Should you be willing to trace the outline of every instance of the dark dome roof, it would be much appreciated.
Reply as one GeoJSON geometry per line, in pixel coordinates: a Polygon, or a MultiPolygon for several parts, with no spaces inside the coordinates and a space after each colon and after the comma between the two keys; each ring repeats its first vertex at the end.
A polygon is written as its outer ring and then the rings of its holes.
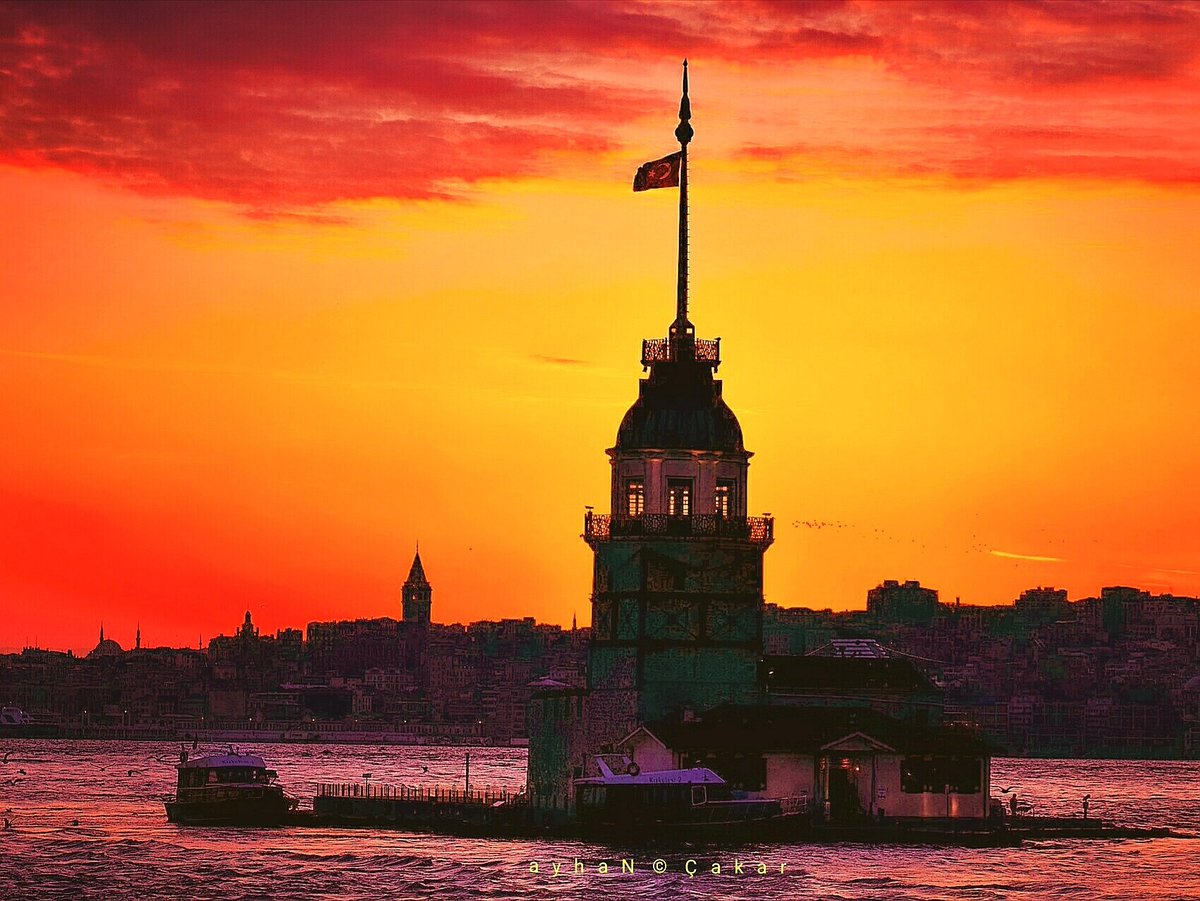
{"type": "Polygon", "coordinates": [[[615,450],[644,449],[676,449],[744,452],[742,431],[735,415],[721,397],[721,382],[713,379],[711,368],[694,363],[655,363],[650,378],[641,381],[639,398],[626,413],[618,429],[615,450]]]}
{"type": "Polygon", "coordinates": [[[87,656],[92,658],[97,657],[112,657],[122,655],[124,652],[121,646],[115,641],[111,639],[102,639],[98,644],[87,656]]]}

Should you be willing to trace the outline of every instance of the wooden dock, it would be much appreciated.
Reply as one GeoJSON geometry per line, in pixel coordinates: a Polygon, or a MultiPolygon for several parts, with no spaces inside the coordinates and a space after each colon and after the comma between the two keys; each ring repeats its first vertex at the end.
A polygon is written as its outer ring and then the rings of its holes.
{"type": "MultiPolygon", "coordinates": [[[[294,811],[287,817],[286,826],[349,827],[389,829],[483,838],[587,838],[594,841],[631,840],[632,835],[599,836],[569,824],[552,827],[534,824],[522,797],[507,789],[442,786],[399,786],[345,783],[320,785],[311,810],[294,811]]],[[[998,820],[892,820],[846,824],[824,823],[798,817],[784,833],[771,838],[786,844],[818,843],[917,844],[974,847],[1013,847],[1029,840],[1074,839],[1146,839],[1172,836],[1168,828],[1121,827],[1109,821],[1071,817],[1021,817],[998,820]]],[[[640,837],[670,844],[672,836],[649,833],[640,837]]],[[[717,842],[727,844],[734,838],[726,835],[717,842]]]]}
{"type": "Polygon", "coordinates": [[[351,784],[321,784],[313,801],[312,812],[297,811],[289,821],[290,825],[360,826],[436,832],[457,835],[486,837],[529,833],[526,807],[514,803],[518,795],[510,790],[486,787],[468,790],[451,786],[400,786],[351,784]]]}

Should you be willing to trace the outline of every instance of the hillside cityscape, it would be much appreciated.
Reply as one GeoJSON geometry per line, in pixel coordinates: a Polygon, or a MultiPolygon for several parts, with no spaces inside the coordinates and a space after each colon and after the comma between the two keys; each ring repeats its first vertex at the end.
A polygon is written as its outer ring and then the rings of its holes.
{"type": "MultiPolygon", "coordinates": [[[[401,617],[311,623],[263,636],[248,611],[232,635],[215,637],[203,648],[142,647],[140,631],[129,650],[105,635],[87,656],[32,647],[0,657],[0,701],[30,715],[27,733],[68,737],[173,739],[201,736],[260,741],[383,741],[409,743],[524,744],[528,737],[526,711],[532,692],[549,684],[585,687],[590,629],[536,623],[532,617],[447,625],[431,622],[432,591],[418,554],[404,587],[401,617]]],[[[936,692],[948,722],[973,725],[1010,756],[1186,758],[1200,757],[1200,600],[1121,587],[1104,588],[1097,597],[1069,600],[1065,590],[1039,587],[1027,590],[1010,605],[987,606],[940,602],[937,591],[914,582],[885,581],[867,593],[865,610],[838,611],[765,605],[762,667],[790,666],[805,657],[862,657],[905,662],[904,668],[881,666],[876,683],[846,691],[881,696],[911,694],[910,668],[921,672],[925,691],[936,692]]],[[[791,668],[790,692],[809,678],[813,693],[830,694],[829,667],[791,668]]]]}

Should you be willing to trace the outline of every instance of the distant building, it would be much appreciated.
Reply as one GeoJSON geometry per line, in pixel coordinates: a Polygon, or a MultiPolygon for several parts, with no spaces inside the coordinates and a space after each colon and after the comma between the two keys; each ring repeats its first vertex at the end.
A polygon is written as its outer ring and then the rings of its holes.
{"type": "Polygon", "coordinates": [[[416,625],[385,618],[309,623],[307,629],[307,644],[311,671],[316,675],[362,677],[369,669],[407,669],[416,666],[424,639],[416,625]]]}
{"type": "Polygon", "coordinates": [[[431,623],[431,606],[432,588],[426,577],[418,550],[415,555],[408,577],[402,588],[402,617],[404,622],[427,626],[431,623]]]}
{"type": "Polygon", "coordinates": [[[1042,623],[1051,622],[1069,614],[1070,606],[1066,590],[1062,589],[1037,587],[1023,592],[1015,602],[1016,611],[1028,620],[1042,623]]]}
{"type": "Polygon", "coordinates": [[[868,615],[877,619],[884,619],[902,623],[927,624],[932,620],[938,609],[938,594],[936,590],[922,587],[918,581],[907,581],[902,584],[895,580],[887,580],[867,593],[867,607],[868,615]]]}
{"type": "Polygon", "coordinates": [[[429,640],[432,590],[418,551],[415,555],[407,578],[402,587],[402,621],[387,617],[346,621],[310,623],[307,628],[307,647],[311,672],[316,675],[361,678],[370,670],[390,672],[404,684],[425,685],[426,653],[429,640]]]}

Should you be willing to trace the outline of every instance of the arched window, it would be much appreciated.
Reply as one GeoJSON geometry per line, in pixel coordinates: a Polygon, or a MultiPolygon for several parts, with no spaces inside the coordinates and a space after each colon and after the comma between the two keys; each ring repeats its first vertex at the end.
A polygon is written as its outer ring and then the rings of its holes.
{"type": "Polygon", "coordinates": [[[644,480],[640,478],[626,480],[626,514],[630,517],[641,517],[644,512],[644,502],[645,498],[644,485],[644,480]]]}
{"type": "Polygon", "coordinates": [[[668,479],[668,516],[686,517],[692,514],[692,481],[688,479],[668,479]]]}
{"type": "Polygon", "coordinates": [[[714,513],[721,517],[728,518],[734,514],[735,506],[735,481],[722,479],[716,482],[714,497],[714,513]]]}

